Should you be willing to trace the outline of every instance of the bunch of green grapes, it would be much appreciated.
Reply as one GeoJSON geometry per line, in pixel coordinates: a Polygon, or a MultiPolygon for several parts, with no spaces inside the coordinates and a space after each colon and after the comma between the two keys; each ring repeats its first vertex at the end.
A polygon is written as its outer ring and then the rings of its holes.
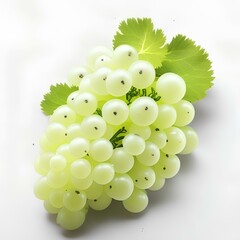
{"type": "Polygon", "coordinates": [[[86,67],[80,67],[69,74],[69,86],[79,86],[78,91],[73,92],[68,96],[66,104],[57,108],[50,117],[49,125],[40,140],[41,153],[35,164],[36,171],[41,175],[34,188],[35,194],[39,199],[44,200],[44,207],[50,214],[57,214],[56,222],[65,229],[71,230],[79,228],[84,222],[89,207],[96,210],[105,210],[111,203],[112,199],[122,202],[124,208],[130,212],[135,213],[143,211],[148,205],[148,191],[157,191],[163,187],[165,180],[176,175],[180,167],[180,161],[177,154],[189,154],[195,149],[198,143],[197,133],[188,125],[193,120],[195,112],[192,104],[188,101],[183,99],[186,91],[185,81],[178,75],[170,72],[157,77],[153,66],[149,61],[139,60],[137,51],[129,45],[120,45],[113,51],[104,47],[95,47],[88,55],[86,67]]]}

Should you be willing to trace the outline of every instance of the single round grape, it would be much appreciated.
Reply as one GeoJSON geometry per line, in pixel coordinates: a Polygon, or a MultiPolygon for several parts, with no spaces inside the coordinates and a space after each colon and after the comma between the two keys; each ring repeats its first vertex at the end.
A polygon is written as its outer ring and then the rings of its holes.
{"type": "Polygon", "coordinates": [[[160,151],[158,147],[158,146],[153,143],[149,141],[147,141],[145,147],[144,151],[139,155],[137,156],[136,157],[139,162],[145,166],[151,166],[157,163],[160,157],[160,151]]]}
{"type": "Polygon", "coordinates": [[[110,95],[118,97],[123,96],[129,91],[132,85],[132,79],[128,71],[121,69],[119,69],[114,71],[109,74],[106,80],[106,87],[107,91],[110,95]]]}
{"type": "Polygon", "coordinates": [[[66,191],[64,194],[63,199],[63,203],[66,208],[71,211],[77,211],[81,210],[85,206],[87,198],[85,192],[80,191],[76,190],[72,190],[70,191],[66,191]]]}
{"type": "Polygon", "coordinates": [[[99,138],[103,136],[106,131],[106,123],[103,119],[103,118],[97,115],[90,115],[83,119],[82,124],[81,122],[82,132],[84,137],[91,140],[99,138]]]}
{"type": "Polygon", "coordinates": [[[93,200],[99,198],[103,193],[103,185],[98,184],[95,182],[93,182],[89,188],[85,190],[86,196],[87,194],[87,199],[93,200]]]}
{"type": "Polygon", "coordinates": [[[63,124],[64,126],[68,126],[72,124],[73,123],[75,123],[76,119],[76,113],[67,105],[62,105],[55,110],[50,118],[50,122],[54,122],[63,124]]]}
{"type": "Polygon", "coordinates": [[[63,206],[63,199],[64,191],[62,190],[56,189],[58,190],[54,190],[50,192],[49,197],[49,201],[53,207],[58,208],[62,208],[63,206]]]}
{"type": "Polygon", "coordinates": [[[45,133],[40,137],[39,143],[40,147],[40,149],[44,152],[55,152],[57,147],[58,147],[60,143],[57,144],[50,141],[47,137],[45,133]]]}
{"type": "Polygon", "coordinates": [[[199,142],[198,136],[194,129],[189,126],[184,126],[186,127],[182,127],[181,129],[183,132],[186,138],[186,144],[184,148],[180,153],[181,154],[189,154],[193,152],[197,147],[199,142]]]}
{"type": "Polygon", "coordinates": [[[70,142],[74,139],[78,137],[82,137],[82,132],[81,125],[76,123],[74,124],[72,124],[68,127],[66,133],[64,134],[68,136],[65,137],[67,137],[67,141],[70,142]]]}
{"type": "Polygon", "coordinates": [[[132,85],[137,88],[140,89],[146,88],[150,86],[153,82],[155,78],[155,70],[153,65],[149,62],[142,60],[138,60],[131,64],[131,65],[128,70],[130,74],[132,77],[132,85]]]}
{"type": "Polygon", "coordinates": [[[123,204],[124,208],[130,212],[134,213],[138,213],[143,211],[147,207],[148,203],[148,197],[146,191],[135,188],[131,196],[127,199],[123,201],[123,204]]]}
{"type": "Polygon", "coordinates": [[[78,158],[82,158],[83,157],[89,152],[90,144],[88,140],[82,137],[79,137],[74,139],[70,142],[69,147],[70,153],[74,156],[78,158]]]}
{"type": "Polygon", "coordinates": [[[161,75],[157,81],[156,86],[156,90],[159,95],[160,97],[161,95],[161,100],[168,104],[172,104],[176,103],[181,100],[184,96],[186,92],[186,85],[184,80],[178,75],[174,73],[166,73],[162,75],[161,75]]]}
{"type": "Polygon", "coordinates": [[[138,60],[138,54],[136,50],[136,49],[129,45],[124,44],[115,48],[113,52],[113,65],[114,67],[124,69],[128,69],[130,65],[134,62],[138,60]]]}
{"type": "Polygon", "coordinates": [[[60,210],[60,209],[55,207],[51,204],[49,200],[44,200],[44,207],[47,212],[51,214],[57,214],[60,210]]]}
{"type": "Polygon", "coordinates": [[[103,95],[107,95],[106,83],[106,79],[107,79],[109,75],[112,71],[111,69],[106,67],[102,67],[95,71],[92,76],[91,81],[92,88],[96,94],[103,95]]]}
{"type": "Polygon", "coordinates": [[[91,172],[91,165],[88,160],[84,159],[79,159],[73,162],[72,163],[70,167],[70,171],[73,177],[74,176],[76,178],[83,179],[87,177],[88,177],[91,172]]]}
{"type": "Polygon", "coordinates": [[[154,123],[152,124],[157,128],[161,129],[165,129],[171,127],[172,127],[176,120],[177,116],[176,110],[175,109],[172,105],[166,104],[159,104],[158,107],[158,116],[154,123]]]}
{"type": "Polygon", "coordinates": [[[165,179],[160,176],[155,172],[156,178],[154,184],[148,189],[152,191],[157,191],[161,189],[163,187],[165,183],[165,179]]]}
{"type": "Polygon", "coordinates": [[[46,136],[49,141],[52,145],[59,145],[65,142],[66,140],[67,139],[65,134],[67,130],[62,124],[58,123],[50,123],[47,128],[46,131],[46,136]]]}
{"type": "Polygon", "coordinates": [[[74,110],[74,102],[76,98],[79,94],[81,92],[77,91],[72,92],[68,97],[67,100],[67,104],[70,108],[74,110]]]}
{"type": "Polygon", "coordinates": [[[129,128],[129,132],[135,134],[139,135],[141,137],[145,140],[147,140],[151,135],[151,128],[148,126],[140,126],[133,124],[131,124],[129,128]]]}
{"type": "Polygon", "coordinates": [[[94,69],[98,69],[104,67],[111,67],[112,65],[112,58],[106,55],[102,55],[98,57],[95,62],[94,69]]]}
{"type": "Polygon", "coordinates": [[[175,127],[172,127],[165,130],[165,132],[167,137],[166,144],[161,150],[165,153],[173,155],[176,154],[180,153],[184,148],[186,144],[186,138],[184,134],[179,128],[175,127]]]}
{"type": "Polygon", "coordinates": [[[148,97],[140,97],[133,101],[134,102],[130,105],[129,114],[130,118],[133,123],[140,126],[148,126],[152,124],[156,119],[158,115],[158,106],[157,104],[152,98],[148,97]]]}
{"type": "Polygon", "coordinates": [[[156,175],[157,175],[162,178],[171,178],[175,176],[178,172],[180,168],[180,162],[179,158],[175,155],[161,154],[161,158],[159,162],[154,166],[155,168],[156,175]]]}
{"type": "Polygon", "coordinates": [[[183,126],[187,125],[192,122],[193,118],[194,118],[195,112],[193,105],[188,101],[184,100],[182,100],[175,104],[174,103],[174,107],[176,110],[177,116],[176,121],[174,125],[179,126],[183,126]]]}
{"type": "Polygon", "coordinates": [[[72,176],[71,180],[73,184],[77,189],[81,190],[85,190],[87,189],[92,185],[93,181],[92,174],[89,174],[91,175],[87,175],[89,176],[83,179],[80,179],[72,176]]]}
{"type": "Polygon", "coordinates": [[[66,208],[62,208],[59,212],[56,219],[57,223],[58,224],[63,228],[67,230],[74,230],[78,228],[83,224],[85,220],[86,214],[84,209],[77,211],[71,211],[66,208]]]}
{"type": "Polygon", "coordinates": [[[114,168],[112,164],[108,163],[101,163],[97,165],[96,165],[93,170],[92,175],[94,181],[99,184],[104,185],[108,183],[113,179],[114,175],[114,168]]]}
{"type": "Polygon", "coordinates": [[[89,74],[85,76],[82,80],[79,85],[79,93],[84,92],[94,92],[93,88],[92,87],[91,81],[93,74],[89,74]]]}
{"type": "Polygon", "coordinates": [[[151,187],[154,183],[156,178],[154,170],[150,167],[144,166],[138,163],[135,163],[134,167],[132,169],[129,173],[133,180],[136,187],[140,189],[147,189],[151,187]]]}
{"type": "Polygon", "coordinates": [[[48,172],[50,168],[50,160],[52,156],[55,156],[51,153],[42,153],[35,162],[35,168],[38,173],[42,175],[46,175],[48,172]]]}
{"type": "Polygon", "coordinates": [[[51,157],[50,162],[50,170],[54,172],[58,172],[64,170],[67,164],[67,161],[64,156],[63,156],[59,154],[55,154],[55,155],[51,157]]]}
{"type": "Polygon", "coordinates": [[[79,85],[81,81],[89,72],[89,70],[85,67],[79,67],[75,69],[74,69],[69,73],[68,77],[68,81],[71,87],[72,86],[79,86],[79,85]]]}
{"type": "Polygon", "coordinates": [[[125,173],[126,174],[116,174],[112,181],[104,186],[105,191],[108,196],[116,200],[122,201],[130,197],[134,189],[134,185],[132,179],[129,175],[125,173]]]}
{"type": "Polygon", "coordinates": [[[56,154],[62,155],[67,161],[68,162],[72,162],[74,160],[74,156],[72,154],[70,150],[69,144],[64,144],[60,146],[59,146],[56,151],[56,154]]]}
{"type": "Polygon", "coordinates": [[[50,187],[55,188],[60,188],[64,186],[68,181],[68,176],[65,171],[56,172],[50,171],[49,172],[47,175],[47,182],[50,187]]]}
{"type": "Polygon", "coordinates": [[[115,172],[120,173],[126,173],[133,167],[134,163],[134,157],[128,153],[121,147],[117,148],[115,148],[111,157],[109,160],[109,162],[113,164],[115,172]]]}
{"type": "Polygon", "coordinates": [[[98,211],[106,209],[111,203],[112,202],[112,198],[107,195],[107,194],[103,192],[98,198],[88,200],[88,203],[91,208],[98,211]]]}
{"type": "Polygon", "coordinates": [[[41,200],[47,200],[49,197],[50,191],[51,193],[51,188],[48,184],[47,177],[44,177],[46,176],[40,178],[35,182],[34,187],[34,193],[37,198],[41,200]]]}
{"type": "Polygon", "coordinates": [[[113,54],[112,50],[109,49],[104,46],[98,46],[92,49],[91,50],[88,54],[87,59],[87,63],[90,68],[94,69],[96,61],[99,57],[103,55],[107,56],[112,57],[113,54]]]}
{"type": "Polygon", "coordinates": [[[153,128],[151,134],[150,138],[148,140],[152,142],[157,145],[159,149],[161,149],[166,145],[167,137],[166,133],[158,128],[153,128]]]}
{"type": "Polygon", "coordinates": [[[122,141],[124,152],[125,150],[128,154],[133,155],[135,156],[140,154],[144,151],[145,147],[145,142],[143,138],[137,135],[133,134],[129,133],[131,134],[127,134],[122,141]]]}
{"type": "Polygon", "coordinates": [[[82,92],[75,98],[74,103],[74,108],[77,113],[82,116],[87,116],[92,114],[96,111],[98,103],[97,102],[97,98],[92,94],[88,92],[82,92]]]}
{"type": "Polygon", "coordinates": [[[119,99],[111,99],[104,104],[102,108],[102,115],[104,120],[108,123],[112,125],[120,125],[124,123],[127,120],[129,112],[129,109],[126,103],[123,101],[119,99]]]}

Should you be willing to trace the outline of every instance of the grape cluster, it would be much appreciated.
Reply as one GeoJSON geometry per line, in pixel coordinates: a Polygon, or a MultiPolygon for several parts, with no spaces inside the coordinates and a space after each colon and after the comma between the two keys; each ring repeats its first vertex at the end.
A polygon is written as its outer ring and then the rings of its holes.
{"type": "Polygon", "coordinates": [[[167,179],[176,175],[180,167],[180,161],[177,154],[189,154],[196,148],[198,141],[197,133],[188,124],[193,120],[195,111],[191,103],[183,99],[186,91],[185,81],[175,73],[166,73],[157,78],[153,65],[149,61],[139,60],[137,51],[129,45],[121,45],[113,51],[103,47],[97,47],[90,52],[87,59],[87,67],[82,67],[70,72],[69,79],[69,86],[79,86],[79,90],[71,93],[68,97],[66,104],[58,107],[50,117],[49,125],[40,140],[41,153],[35,164],[36,171],[41,175],[40,179],[35,183],[34,192],[39,199],[44,200],[44,206],[49,213],[57,215],[57,223],[65,229],[74,230],[83,224],[89,207],[96,210],[105,210],[111,203],[112,199],[122,201],[124,208],[131,212],[136,213],[143,211],[148,206],[148,199],[147,190],[154,191],[161,189],[167,179]]]}

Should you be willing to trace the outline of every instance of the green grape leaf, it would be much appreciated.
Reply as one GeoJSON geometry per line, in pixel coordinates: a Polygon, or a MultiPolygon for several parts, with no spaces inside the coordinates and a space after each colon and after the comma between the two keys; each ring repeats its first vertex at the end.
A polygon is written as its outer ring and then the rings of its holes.
{"type": "Polygon", "coordinates": [[[44,98],[41,103],[41,108],[45,115],[52,115],[55,109],[62,105],[66,104],[68,96],[73,92],[78,90],[78,87],[74,86],[69,87],[67,84],[56,84],[56,86],[52,85],[50,87],[50,92],[44,95],[44,98]]]}
{"type": "Polygon", "coordinates": [[[133,47],[137,50],[139,55],[139,59],[148,61],[152,63],[155,68],[161,66],[167,52],[167,45],[164,46],[166,38],[165,37],[163,31],[159,29],[155,30],[152,22],[150,18],[130,18],[125,21],[122,21],[119,26],[119,29],[114,37],[113,42],[113,47],[114,49],[120,45],[125,44],[131,45],[133,47]]]}
{"type": "Polygon", "coordinates": [[[213,71],[211,68],[211,62],[208,58],[208,54],[206,53],[204,49],[196,45],[195,42],[185,36],[179,34],[173,38],[171,42],[168,46],[168,53],[162,64],[162,67],[156,68],[156,75],[159,76],[167,72],[172,72],[177,74],[181,76],[185,80],[186,84],[186,94],[183,98],[191,102],[195,102],[205,97],[206,96],[206,92],[213,84],[212,82],[214,78],[213,75],[213,71]]]}

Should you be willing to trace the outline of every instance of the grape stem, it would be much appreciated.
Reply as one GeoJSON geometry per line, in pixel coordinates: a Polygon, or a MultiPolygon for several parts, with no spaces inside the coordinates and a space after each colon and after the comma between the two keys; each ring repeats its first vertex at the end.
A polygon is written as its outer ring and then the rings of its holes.
{"type": "Polygon", "coordinates": [[[122,143],[121,140],[125,137],[124,135],[120,136],[120,134],[123,134],[127,132],[126,128],[124,127],[123,127],[117,131],[111,138],[109,141],[112,143],[113,147],[113,149],[117,148],[122,147],[122,143]]]}
{"type": "Polygon", "coordinates": [[[151,88],[151,92],[149,93],[147,93],[147,89],[138,89],[132,86],[130,90],[126,95],[127,105],[130,105],[134,99],[135,97],[139,97],[146,96],[150,97],[155,101],[159,101],[161,97],[157,94],[156,90],[152,87],[151,88]]]}

